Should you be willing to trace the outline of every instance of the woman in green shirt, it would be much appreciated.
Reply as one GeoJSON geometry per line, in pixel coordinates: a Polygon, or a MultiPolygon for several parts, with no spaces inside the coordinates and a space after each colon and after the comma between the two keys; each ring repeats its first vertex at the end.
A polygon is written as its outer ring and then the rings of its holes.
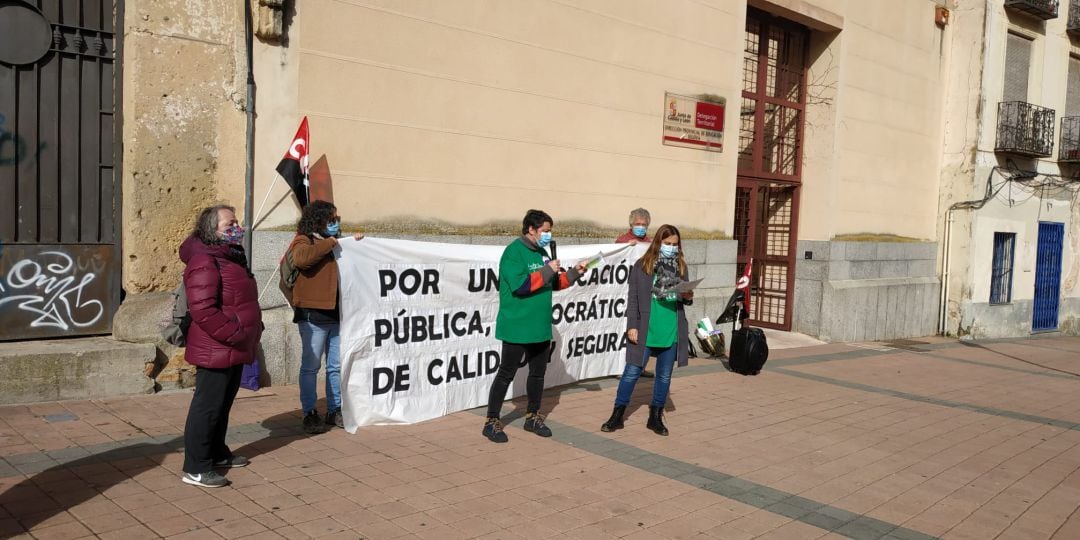
{"type": "Polygon", "coordinates": [[[672,291],[676,284],[687,279],[687,268],[682,250],[680,235],[676,227],[664,224],[659,228],[644,256],[635,263],[630,275],[627,306],[627,342],[626,365],[619,384],[612,416],[601,427],[602,431],[609,432],[623,427],[623,416],[629,403],[636,383],[651,355],[657,358],[655,379],[647,427],[660,435],[668,435],[668,430],[663,422],[663,412],[670,386],[671,375],[675,364],[685,366],[688,361],[688,325],[683,306],[692,303],[693,291],[679,294],[672,291]]]}

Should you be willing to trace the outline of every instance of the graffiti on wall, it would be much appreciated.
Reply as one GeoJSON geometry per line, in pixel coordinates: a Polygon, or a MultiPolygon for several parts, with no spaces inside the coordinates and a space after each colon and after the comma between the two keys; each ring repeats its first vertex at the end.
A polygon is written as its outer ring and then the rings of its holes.
{"type": "MultiPolygon", "coordinates": [[[[8,131],[4,126],[7,117],[0,113],[0,166],[14,166],[26,160],[31,154],[30,150],[25,139],[17,134],[8,131]]],[[[45,143],[41,142],[33,153],[35,160],[37,159],[41,152],[45,147],[45,143]]]]}
{"type": "Polygon", "coordinates": [[[15,339],[108,332],[109,298],[114,273],[109,268],[109,246],[51,245],[8,245],[0,254],[0,339],[15,339]]]}

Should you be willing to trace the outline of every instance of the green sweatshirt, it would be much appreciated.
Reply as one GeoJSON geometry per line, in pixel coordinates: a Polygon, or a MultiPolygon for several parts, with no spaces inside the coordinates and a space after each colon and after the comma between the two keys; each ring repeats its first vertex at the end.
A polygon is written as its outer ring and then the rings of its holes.
{"type": "Polygon", "coordinates": [[[556,274],[546,263],[550,260],[545,251],[523,237],[509,244],[502,254],[499,265],[499,310],[496,323],[496,339],[513,343],[537,343],[552,340],[552,291],[568,287],[578,277],[574,269],[556,274]]]}

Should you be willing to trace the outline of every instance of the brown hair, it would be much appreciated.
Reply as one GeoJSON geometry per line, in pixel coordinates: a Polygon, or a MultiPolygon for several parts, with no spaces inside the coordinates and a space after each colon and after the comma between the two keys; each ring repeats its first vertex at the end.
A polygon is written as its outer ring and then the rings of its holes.
{"type": "Polygon", "coordinates": [[[661,244],[663,240],[673,235],[679,236],[677,260],[678,272],[680,277],[685,278],[687,274],[687,270],[681,240],[681,235],[676,226],[665,224],[659,227],[647,251],[641,258],[643,269],[647,275],[652,275],[657,261],[660,257],[659,253],[661,244]]]}
{"type": "Polygon", "coordinates": [[[522,227],[522,235],[528,234],[530,228],[541,229],[544,223],[550,223],[554,226],[554,222],[551,216],[542,210],[530,209],[523,218],[522,227]]]}

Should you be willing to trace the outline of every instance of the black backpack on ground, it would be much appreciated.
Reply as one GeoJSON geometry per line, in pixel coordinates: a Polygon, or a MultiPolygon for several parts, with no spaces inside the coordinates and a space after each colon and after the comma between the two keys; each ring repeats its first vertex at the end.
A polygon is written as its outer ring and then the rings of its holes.
{"type": "Polygon", "coordinates": [[[729,359],[732,371],[745,375],[755,375],[759,373],[768,358],[768,346],[764,332],[760,328],[752,327],[744,327],[733,331],[729,359]]]}

